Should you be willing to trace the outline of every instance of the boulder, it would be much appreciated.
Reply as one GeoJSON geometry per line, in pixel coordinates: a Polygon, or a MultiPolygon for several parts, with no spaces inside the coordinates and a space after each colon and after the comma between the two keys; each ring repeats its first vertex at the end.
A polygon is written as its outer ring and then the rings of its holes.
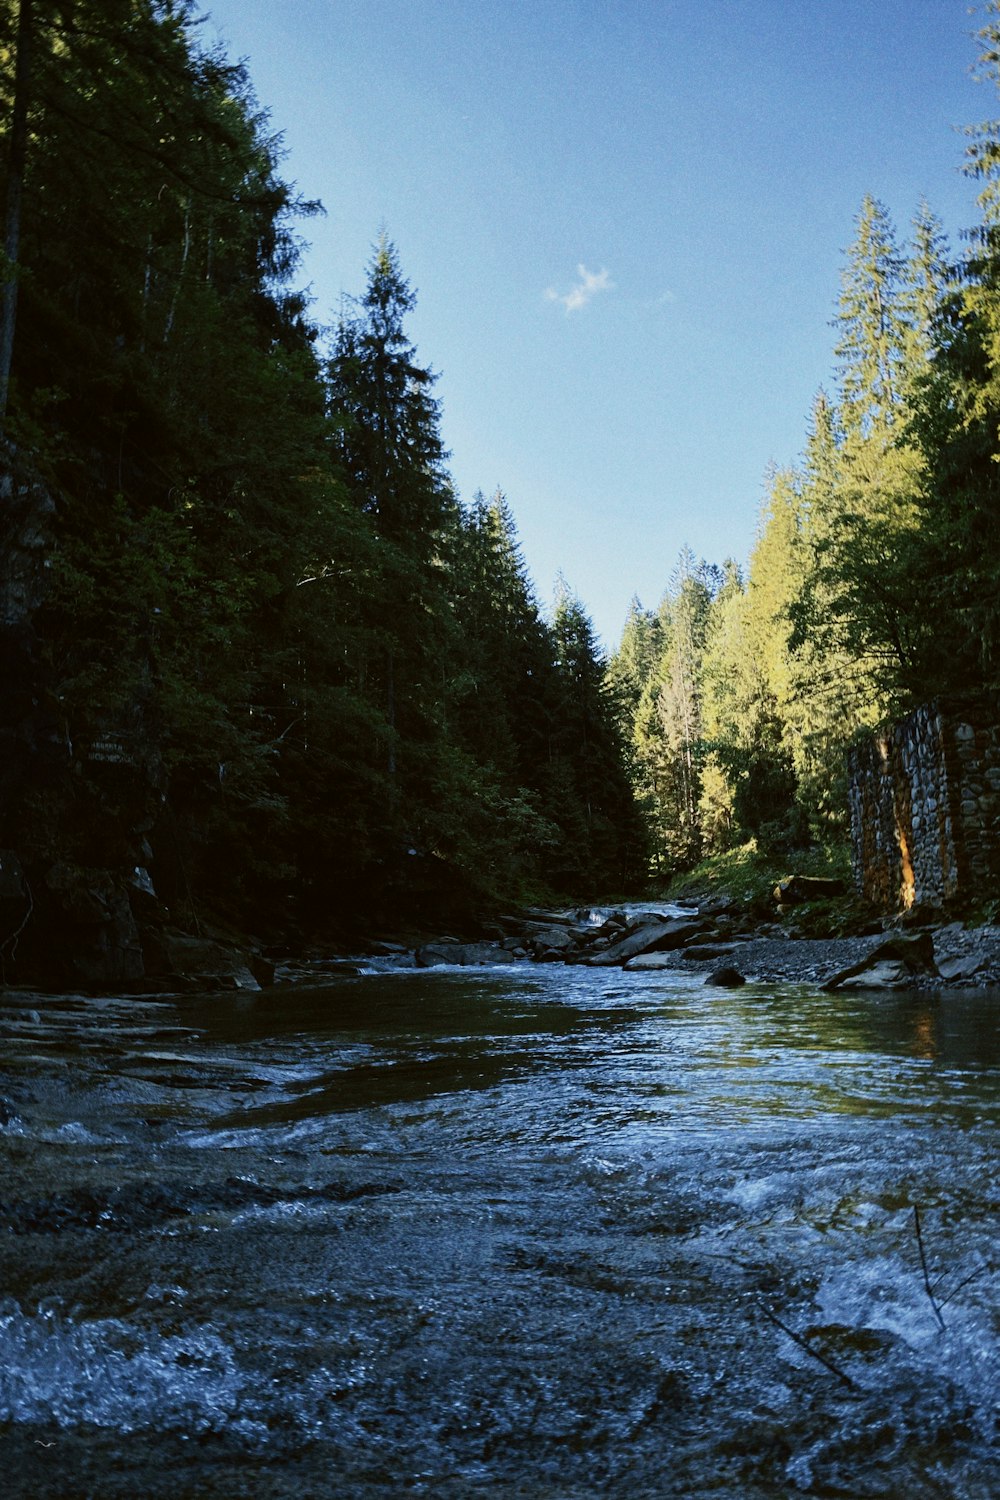
{"type": "Polygon", "coordinates": [[[628,930],[628,925],[624,919],[616,917],[610,917],[601,924],[590,926],[588,933],[583,940],[588,947],[599,943],[607,946],[610,942],[623,936],[628,930]]]}
{"type": "Polygon", "coordinates": [[[422,946],[415,952],[415,962],[418,969],[446,965],[469,966],[482,966],[516,962],[515,955],[509,949],[488,943],[464,943],[443,941],[422,946]]]}
{"type": "Polygon", "coordinates": [[[645,923],[599,953],[588,958],[587,963],[596,966],[624,965],[628,960],[645,953],[667,951],[680,948],[704,930],[704,925],[700,919],[676,918],[645,923]]]}
{"type": "Polygon", "coordinates": [[[573,929],[563,926],[538,926],[529,923],[525,928],[524,944],[534,956],[552,953],[561,954],[577,948],[578,939],[573,929]]]}
{"type": "Polygon", "coordinates": [[[844,989],[892,989],[907,988],[913,981],[913,972],[905,964],[892,960],[874,960],[836,977],[822,986],[823,990],[844,989]]]}
{"type": "Polygon", "coordinates": [[[933,926],[940,926],[943,919],[943,914],[940,908],[929,902],[918,902],[899,915],[896,920],[901,927],[906,928],[933,926]]]}
{"type": "Polygon", "coordinates": [[[704,918],[714,920],[731,917],[740,914],[742,910],[740,903],[733,901],[728,895],[709,899],[702,902],[690,915],[699,915],[704,918]]]}
{"type": "Polygon", "coordinates": [[[779,905],[790,905],[831,898],[845,894],[846,888],[845,884],[841,879],[813,877],[794,874],[780,881],[773,890],[773,900],[779,905]]]}
{"type": "Polygon", "coordinates": [[[530,922],[535,922],[545,926],[562,925],[571,925],[578,920],[576,914],[568,915],[564,913],[559,913],[537,908],[526,908],[523,913],[523,919],[530,922]]]}
{"type": "Polygon", "coordinates": [[[722,966],[709,974],[704,981],[707,986],[734,988],[740,987],[746,984],[746,978],[739,970],[730,966],[722,966]]]}
{"type": "Polygon", "coordinates": [[[622,967],[629,971],[644,970],[672,969],[677,970],[678,962],[674,952],[668,951],[654,951],[640,954],[628,960],[622,967]]]}
{"type": "Polygon", "coordinates": [[[822,989],[829,992],[839,988],[897,988],[909,986],[917,975],[937,975],[939,971],[934,960],[933,938],[929,932],[922,932],[915,936],[895,936],[873,947],[861,960],[836,974],[823,984],[822,989]]]}
{"type": "Polygon", "coordinates": [[[945,982],[954,983],[970,980],[992,966],[988,955],[981,953],[963,954],[941,959],[937,965],[939,974],[945,982]]]}
{"type": "Polygon", "coordinates": [[[274,960],[252,951],[248,955],[248,966],[252,975],[262,989],[275,984],[276,965],[274,960]]]}
{"type": "Polygon", "coordinates": [[[274,980],[274,965],[248,949],[168,928],[155,932],[146,932],[144,942],[144,953],[147,973],[152,976],[179,976],[196,982],[206,988],[257,991],[274,980]]]}
{"type": "Polygon", "coordinates": [[[618,929],[625,928],[629,923],[624,911],[618,910],[608,912],[601,908],[591,907],[581,907],[574,912],[573,919],[577,924],[586,926],[592,930],[596,930],[599,926],[609,924],[618,929]]]}
{"type": "MultiPolygon", "coordinates": [[[[587,923],[577,923],[566,929],[572,936],[578,945],[586,945],[590,944],[597,929],[594,925],[587,923]]],[[[623,929],[618,928],[619,932],[623,929]]]]}
{"type": "Polygon", "coordinates": [[[59,923],[59,946],[68,959],[73,976],[87,984],[114,985],[141,979],[144,973],[144,958],[138,929],[133,915],[124,881],[110,870],[84,868],[64,861],[51,866],[45,877],[47,921],[59,923]]]}
{"type": "Polygon", "coordinates": [[[727,957],[737,950],[739,944],[732,942],[710,942],[708,943],[693,943],[686,946],[684,950],[684,958],[694,960],[709,960],[727,957]]]}

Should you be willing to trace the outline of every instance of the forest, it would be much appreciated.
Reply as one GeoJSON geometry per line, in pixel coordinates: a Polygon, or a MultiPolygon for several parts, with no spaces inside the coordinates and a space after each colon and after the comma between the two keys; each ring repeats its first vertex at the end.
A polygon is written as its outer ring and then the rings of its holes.
{"type": "MultiPolygon", "coordinates": [[[[384,232],[329,332],[298,287],[301,226],[321,209],[281,176],[281,144],[244,68],[199,42],[195,7],[184,0],[1,0],[0,61],[5,116],[0,389],[2,456],[0,695],[0,906],[31,950],[19,902],[27,892],[38,930],[92,897],[98,870],[105,902],[155,900],[189,921],[205,911],[276,941],[307,938],[362,916],[373,926],[461,916],[495,901],[623,895],[747,840],[777,852],[845,839],[844,751],[856,734],[935,695],[993,691],[1000,649],[998,463],[1000,456],[1000,122],[967,130],[965,169],[980,181],[980,221],[955,250],[923,202],[903,240],[880,201],[864,199],[842,272],[829,391],[818,392],[800,462],[773,473],[750,562],[704,562],[683,549],[657,609],[633,602],[619,647],[606,658],[582,601],[561,585],[552,612],[540,608],[505,494],[458,496],[449,474],[433,371],[406,331],[415,300],[398,250],[384,232]]],[[[1000,6],[991,4],[980,36],[983,74],[1000,82],[1000,6]]]]}

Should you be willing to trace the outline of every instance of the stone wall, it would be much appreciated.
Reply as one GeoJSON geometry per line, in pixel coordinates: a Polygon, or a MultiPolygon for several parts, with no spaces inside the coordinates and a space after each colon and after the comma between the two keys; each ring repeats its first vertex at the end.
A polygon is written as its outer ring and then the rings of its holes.
{"type": "Polygon", "coordinates": [[[905,720],[882,728],[852,748],[848,756],[848,784],[855,880],[863,895],[883,910],[907,908],[918,902],[939,905],[956,898],[971,899],[998,891],[1000,876],[1000,701],[983,698],[972,700],[938,700],[911,713],[905,720]]]}

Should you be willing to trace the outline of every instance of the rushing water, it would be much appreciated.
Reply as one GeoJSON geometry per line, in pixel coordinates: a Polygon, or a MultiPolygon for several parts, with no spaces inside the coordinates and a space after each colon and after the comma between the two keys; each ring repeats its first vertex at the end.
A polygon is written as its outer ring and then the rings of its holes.
{"type": "Polygon", "coordinates": [[[825,995],[790,985],[715,991],[686,976],[524,966],[493,971],[384,972],[334,977],[321,987],[163,1002],[4,995],[0,1122],[0,1443],[6,1495],[31,1497],[284,1496],[739,1497],[821,1496],[992,1499],[999,1494],[997,1156],[1000,997],[995,994],[825,995]]]}

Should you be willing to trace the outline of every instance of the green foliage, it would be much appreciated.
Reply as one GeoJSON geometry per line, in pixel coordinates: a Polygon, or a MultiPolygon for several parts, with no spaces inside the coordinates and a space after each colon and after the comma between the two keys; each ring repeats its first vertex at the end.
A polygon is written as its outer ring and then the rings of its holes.
{"type": "Polygon", "coordinates": [[[632,607],[621,647],[613,659],[609,676],[616,688],[625,732],[631,738],[636,787],[650,814],[653,827],[654,859],[657,869],[681,867],[696,858],[703,842],[699,811],[705,750],[702,719],[702,671],[712,602],[724,584],[720,570],[696,559],[689,549],[684,549],[656,616],[644,611],[637,600],[632,607]]]}
{"type": "Polygon", "coordinates": [[[580,602],[560,579],[551,627],[555,661],[556,711],[551,739],[546,792],[547,805],[563,832],[560,869],[555,873],[555,882],[569,889],[623,890],[646,874],[646,832],[628,772],[615,698],[608,681],[608,667],[598,647],[591,622],[580,602]]]}
{"type": "Polygon", "coordinates": [[[850,852],[846,843],[840,842],[796,852],[791,864],[785,855],[761,850],[754,839],[701,861],[690,870],[676,877],[667,888],[666,896],[676,901],[726,897],[744,904],[751,910],[763,913],[774,911],[772,892],[779,881],[793,872],[807,876],[840,879],[849,887],[851,876],[850,852]]]}
{"type": "MultiPolygon", "coordinates": [[[[543,886],[619,885],[643,868],[642,831],[589,623],[577,605],[547,626],[536,607],[505,498],[459,507],[447,470],[432,372],[420,362],[405,327],[416,301],[386,236],[376,246],[362,297],[347,306],[326,352],[294,280],[299,263],[295,224],[314,211],[279,174],[280,148],[241,68],[198,46],[194,6],[165,0],[38,0],[24,12],[31,48],[19,255],[5,249],[5,280],[19,290],[7,430],[55,496],[42,603],[24,626],[49,719],[70,748],[59,784],[0,797],[0,820],[30,858],[84,841],[125,867],[152,861],[159,894],[196,916],[200,901],[277,932],[330,926],[343,908],[402,920],[408,881],[428,900],[543,886]]],[[[17,6],[0,0],[0,93],[13,104],[17,6]]]]}
{"type": "MultiPolygon", "coordinates": [[[[702,851],[721,850],[751,834],[762,849],[780,850],[843,836],[846,828],[845,751],[855,735],[939,692],[994,684],[1000,652],[1000,540],[996,461],[1000,434],[998,257],[1000,154],[994,125],[975,132],[971,166],[986,183],[976,254],[963,268],[953,265],[939,223],[924,203],[916,211],[911,248],[900,247],[886,208],[869,195],[863,202],[844,267],[837,321],[838,395],[818,395],[801,467],[772,473],[746,581],[732,567],[694,603],[700,574],[686,555],[657,617],[662,641],[659,662],[651,670],[641,649],[650,629],[636,605],[615,663],[643,788],[653,807],[660,868],[684,868],[702,851]]],[[[992,6],[983,37],[990,74],[1000,53],[1000,8],[992,6]]]]}
{"type": "MultiPolygon", "coordinates": [[[[749,569],[708,564],[684,549],[657,610],[632,602],[619,650],[605,662],[583,605],[562,584],[550,620],[539,611],[504,495],[460,505],[448,474],[432,371],[419,359],[406,327],[416,299],[387,236],[376,244],[364,288],[325,345],[299,289],[297,223],[315,211],[280,174],[280,146],[242,68],[198,46],[194,7],[181,0],[0,0],[0,99],[23,128],[1,157],[8,220],[1,274],[4,337],[14,335],[5,435],[44,480],[56,506],[39,549],[38,603],[12,628],[12,656],[36,673],[30,715],[8,730],[17,746],[58,743],[59,768],[10,772],[0,799],[0,836],[51,860],[62,845],[128,866],[150,859],[169,900],[227,899],[232,912],[283,930],[322,927],[339,907],[396,902],[419,862],[426,893],[445,890],[444,869],[461,872],[451,894],[623,891],[646,875],[694,867],[746,878],[785,851],[836,840],[844,825],[843,749],[856,732],[937,692],[997,685],[1000,630],[1000,126],[969,131],[967,168],[982,185],[981,214],[966,261],[955,265],[934,214],[922,203],[905,247],[882,204],[866,196],[846,258],[836,321],[837,391],[817,396],[801,465],[772,473],[749,569]]],[[[990,0],[981,34],[984,77],[1000,80],[1000,2],[990,0]]]]}

